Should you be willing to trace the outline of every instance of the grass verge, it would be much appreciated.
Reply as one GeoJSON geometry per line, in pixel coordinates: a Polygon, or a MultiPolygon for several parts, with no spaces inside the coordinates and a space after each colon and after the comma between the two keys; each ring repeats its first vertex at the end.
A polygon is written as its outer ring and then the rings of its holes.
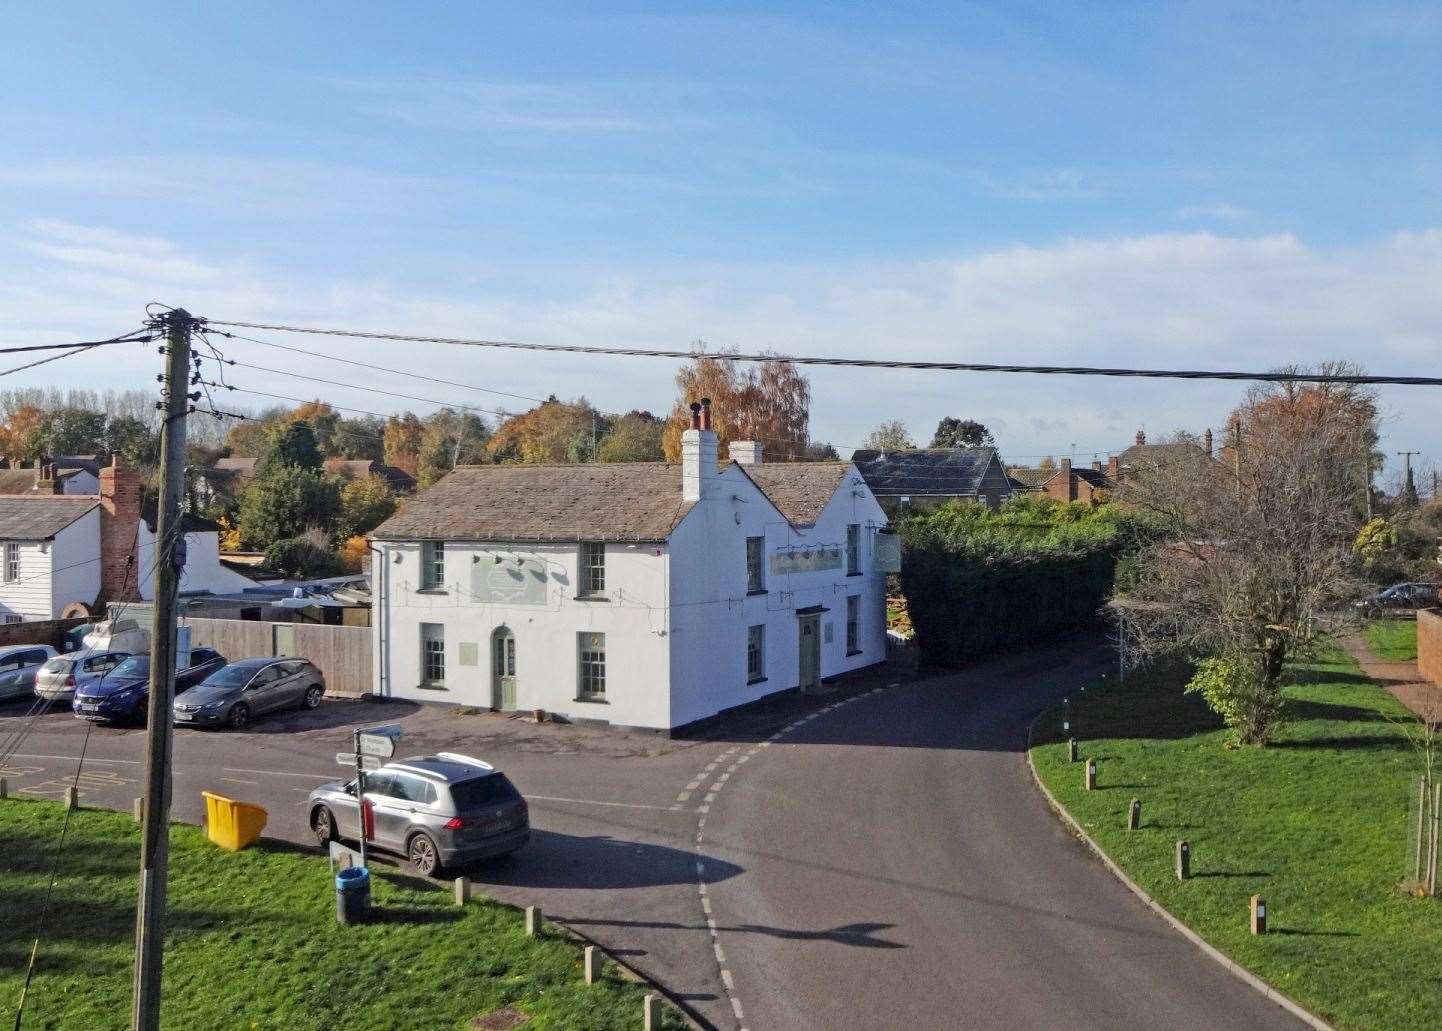
{"type": "Polygon", "coordinates": [[[1136,677],[1125,686],[1092,687],[1073,701],[1073,730],[1079,741],[1080,762],[1068,763],[1058,713],[1047,714],[1036,726],[1032,759],[1043,782],[1117,864],[1163,906],[1223,952],[1326,1020],[1347,1028],[1442,1028],[1442,903],[1409,896],[1402,888],[1408,873],[1408,808],[1418,765],[1401,728],[1391,721],[1411,718],[1400,704],[1364,676],[1345,653],[1335,650],[1297,673],[1299,682],[1286,689],[1291,718],[1274,745],[1264,748],[1225,749],[1226,733],[1198,697],[1182,694],[1185,677],[1178,673],[1136,677]],[[1252,937],[1248,928],[1248,898],[1261,893],[1269,903],[1270,934],[1252,937]],[[1191,842],[1193,879],[1179,883],[1172,872],[1175,842],[1181,838],[1191,842]],[[1142,802],[1142,829],[1126,831],[1125,813],[1133,796],[1142,802]],[[1083,789],[1083,764],[1089,756],[1098,762],[1098,791],[1083,789]]]}
{"type": "Polygon", "coordinates": [[[1379,659],[1401,662],[1417,660],[1417,624],[1415,620],[1380,619],[1368,622],[1366,629],[1366,639],[1371,650],[1379,659]]]}
{"type": "MultiPolygon", "coordinates": [[[[526,938],[520,912],[484,899],[457,908],[447,888],[391,870],[373,868],[373,905],[381,911],[375,923],[344,927],[336,925],[333,880],[327,861],[314,852],[271,842],[232,855],[215,848],[197,828],[175,825],[171,832],[171,875],[163,1011],[166,1026],[206,1028],[466,1028],[471,1020],[511,1005],[531,1017],[525,1028],[634,1028],[640,1026],[644,985],[623,978],[613,964],[598,984],[584,984],[580,947],[553,927],[537,939],[526,938]]],[[[42,934],[39,959],[25,1008],[25,1028],[126,1028],[129,1022],[139,828],[127,814],[82,809],[73,815],[49,918],[39,921],[64,810],[54,803],[13,799],[0,802],[0,996],[13,1016],[33,936],[42,934]]],[[[666,1013],[676,1028],[684,1026],[677,1014],[666,1013]]]]}

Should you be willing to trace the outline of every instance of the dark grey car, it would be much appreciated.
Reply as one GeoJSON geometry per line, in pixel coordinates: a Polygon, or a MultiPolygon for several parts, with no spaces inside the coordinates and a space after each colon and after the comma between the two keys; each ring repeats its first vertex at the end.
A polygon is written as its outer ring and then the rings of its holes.
{"type": "Polygon", "coordinates": [[[173,721],[178,725],[244,727],[252,718],[275,710],[299,707],[313,709],[319,706],[325,690],[324,678],[320,670],[307,659],[267,657],[242,659],[218,670],[199,684],[177,696],[173,706],[173,721]]]}
{"type": "MultiPolygon", "coordinates": [[[[407,857],[417,872],[432,877],[442,868],[510,854],[529,841],[528,805],[506,775],[480,760],[449,752],[390,762],[366,775],[366,801],[373,811],[373,830],[368,845],[407,857]]],[[[310,794],[309,823],[322,845],[334,840],[358,841],[360,834],[360,815],[354,780],[323,785],[310,794]]]]}
{"type": "Polygon", "coordinates": [[[36,675],[44,664],[56,655],[55,648],[45,645],[20,645],[0,648],[0,701],[22,698],[33,700],[36,675]]]}

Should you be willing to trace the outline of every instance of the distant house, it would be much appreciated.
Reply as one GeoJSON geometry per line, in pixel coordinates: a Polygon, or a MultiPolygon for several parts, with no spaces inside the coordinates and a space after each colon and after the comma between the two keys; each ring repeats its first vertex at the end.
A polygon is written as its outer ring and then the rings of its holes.
{"type": "Polygon", "coordinates": [[[851,459],[883,508],[892,517],[902,508],[916,509],[932,507],[950,500],[978,501],[995,508],[1016,492],[994,447],[935,448],[891,451],[856,450],[851,459]]]}
{"type": "MultiPolygon", "coordinates": [[[[0,496],[0,622],[53,619],[69,611],[95,612],[105,602],[151,599],[156,553],[154,506],[144,503],[140,472],[116,458],[98,473],[98,491],[92,495],[64,494],[55,478],[42,481],[50,492],[0,496]]],[[[188,515],[183,522],[187,557],[181,575],[180,590],[192,592],[238,591],[255,586],[254,581],[223,567],[219,561],[217,525],[188,515]]]]}
{"type": "Polygon", "coordinates": [[[1070,458],[1064,458],[1057,467],[1013,467],[1007,470],[1019,492],[1041,495],[1063,502],[1098,500],[1116,487],[1100,461],[1094,461],[1090,467],[1073,467],[1070,458]]]}
{"type": "MultiPolygon", "coordinates": [[[[1144,430],[1138,429],[1135,438],[1135,443],[1118,454],[1110,457],[1106,467],[1106,476],[1114,484],[1123,484],[1137,475],[1138,471],[1165,462],[1167,456],[1183,449],[1195,450],[1198,446],[1189,440],[1154,443],[1149,443],[1144,430]]],[[[1216,457],[1212,430],[1208,427],[1202,436],[1200,448],[1210,457],[1216,457]]]]}
{"type": "Polygon", "coordinates": [[[469,466],[452,471],[373,532],[378,553],[373,564],[376,691],[379,695],[509,710],[543,709],[573,719],[668,731],[784,690],[818,690],[824,679],[882,662],[886,657],[884,573],[875,543],[888,520],[853,464],[845,462],[765,464],[759,442],[731,442],[731,461],[718,468],[716,435],[699,405],[682,440],[682,462],[469,466]]]}
{"type": "MultiPolygon", "coordinates": [[[[211,467],[198,472],[201,493],[210,499],[218,495],[234,495],[239,493],[255,475],[259,459],[251,457],[230,457],[218,459],[211,467]]],[[[402,469],[373,460],[332,458],[324,460],[323,471],[349,482],[371,476],[381,478],[395,493],[409,493],[416,488],[416,479],[402,469]]]]}
{"type": "Polygon", "coordinates": [[[82,455],[39,459],[31,463],[23,462],[12,463],[8,458],[0,458],[0,496],[16,496],[34,493],[52,495],[58,493],[68,495],[96,495],[99,483],[98,476],[99,469],[97,455],[82,455]]]}

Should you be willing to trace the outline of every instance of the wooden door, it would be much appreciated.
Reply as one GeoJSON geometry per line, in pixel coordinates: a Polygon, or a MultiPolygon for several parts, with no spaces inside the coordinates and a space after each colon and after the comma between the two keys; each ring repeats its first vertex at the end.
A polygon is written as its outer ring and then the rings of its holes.
{"type": "Polygon", "coordinates": [[[820,688],[820,649],[819,614],[806,614],[798,617],[799,631],[799,684],[803,692],[820,688]]]}
{"type": "Polygon", "coordinates": [[[514,634],[506,626],[497,629],[493,635],[492,647],[493,663],[493,680],[492,707],[501,711],[514,711],[517,706],[516,661],[516,644],[514,634]]]}

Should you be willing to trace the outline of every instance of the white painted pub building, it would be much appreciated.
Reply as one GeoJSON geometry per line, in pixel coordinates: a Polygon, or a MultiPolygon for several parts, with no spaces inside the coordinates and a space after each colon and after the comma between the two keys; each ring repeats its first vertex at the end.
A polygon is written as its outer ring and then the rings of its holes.
{"type": "Polygon", "coordinates": [[[886,658],[884,575],[876,562],[878,537],[888,520],[851,462],[765,463],[758,443],[732,442],[730,461],[720,467],[708,403],[693,406],[692,428],[684,433],[682,463],[474,466],[457,468],[373,532],[375,690],[379,695],[503,710],[542,710],[574,720],[668,731],[781,691],[818,689],[823,680],[881,662],[886,658]]]}

